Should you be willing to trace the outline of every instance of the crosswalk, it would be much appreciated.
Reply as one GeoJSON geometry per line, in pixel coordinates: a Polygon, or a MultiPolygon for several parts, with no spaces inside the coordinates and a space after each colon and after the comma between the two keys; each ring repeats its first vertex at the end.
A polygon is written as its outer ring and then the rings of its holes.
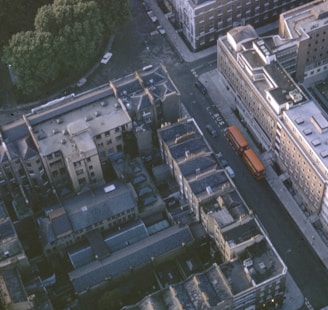
{"type": "Polygon", "coordinates": [[[305,296],[304,300],[305,306],[306,304],[307,309],[311,310],[315,310],[314,309],[313,307],[307,298],[305,296]]]}

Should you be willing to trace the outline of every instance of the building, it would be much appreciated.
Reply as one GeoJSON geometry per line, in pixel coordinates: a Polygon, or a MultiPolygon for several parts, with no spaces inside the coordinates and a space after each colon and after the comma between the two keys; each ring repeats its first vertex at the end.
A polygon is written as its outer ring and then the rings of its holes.
{"type": "Polygon", "coordinates": [[[182,251],[183,245],[188,246],[193,244],[194,238],[188,226],[180,227],[176,225],[163,230],[162,231],[144,238],[125,247],[120,247],[109,255],[100,257],[69,272],[69,278],[72,283],[77,294],[81,295],[87,293],[88,290],[94,289],[112,281],[117,281],[124,276],[128,276],[146,266],[151,266],[155,263],[163,262],[169,258],[173,258],[182,251]]]}
{"type": "Polygon", "coordinates": [[[83,240],[87,237],[87,233],[95,230],[100,231],[104,231],[135,219],[139,213],[135,193],[131,185],[123,184],[118,181],[103,188],[100,188],[91,192],[86,192],[75,197],[64,201],[61,204],[52,206],[45,210],[45,216],[38,218],[39,231],[42,243],[44,254],[47,256],[57,253],[64,256],[68,247],[78,242],[83,240]]]}
{"type": "Polygon", "coordinates": [[[327,232],[327,167],[325,147],[327,139],[326,135],[327,115],[317,104],[310,100],[282,66],[277,59],[262,43],[262,38],[258,38],[251,25],[232,29],[227,35],[218,40],[218,66],[236,93],[235,107],[260,145],[265,150],[273,150],[275,161],[279,164],[283,171],[287,171],[294,188],[298,191],[308,211],[312,214],[317,214],[323,226],[327,232]]]}
{"type": "Polygon", "coordinates": [[[155,309],[168,309],[171,307],[175,309],[216,309],[220,310],[257,309],[264,309],[277,307],[282,305],[285,287],[287,269],[273,248],[270,242],[265,239],[248,247],[242,252],[240,257],[220,265],[214,264],[203,272],[194,274],[184,281],[176,284],[173,284],[147,296],[135,305],[123,307],[124,310],[145,310],[150,308],[155,309]]]}
{"type": "Polygon", "coordinates": [[[29,262],[22,245],[19,239],[14,226],[10,218],[7,213],[3,203],[0,203],[0,265],[0,269],[12,268],[16,268],[22,272],[27,271],[30,266],[29,262]]]}
{"type": "Polygon", "coordinates": [[[73,94],[47,103],[33,109],[19,120],[0,126],[0,189],[2,197],[6,197],[15,202],[18,217],[22,217],[20,210],[25,206],[40,205],[42,200],[53,198],[58,200],[104,185],[108,179],[107,171],[111,164],[112,157],[123,152],[145,153],[150,150],[145,141],[152,145],[150,130],[156,129],[161,122],[174,121],[179,117],[180,109],[180,95],[163,65],[144,70],[137,71],[133,74],[110,82],[110,86],[106,85],[78,95],[73,94]]]}
{"type": "Polygon", "coordinates": [[[159,141],[162,156],[163,160],[168,166],[172,175],[178,183],[181,195],[185,198],[193,213],[198,221],[200,220],[200,205],[212,197],[216,196],[223,192],[231,190],[232,186],[225,170],[220,168],[216,159],[212,151],[204,138],[202,133],[193,119],[183,119],[174,124],[163,125],[158,131],[159,141]]]}
{"type": "Polygon", "coordinates": [[[281,0],[266,1],[254,0],[231,0],[227,1],[219,0],[165,0],[166,5],[175,15],[176,21],[191,49],[195,51],[214,45],[217,39],[228,31],[235,27],[250,24],[257,28],[273,22],[278,21],[279,14],[309,1],[303,1],[295,0],[291,1],[281,0]]]}
{"type": "Polygon", "coordinates": [[[282,13],[279,19],[279,33],[282,38],[292,40],[297,40],[298,42],[295,77],[297,81],[307,84],[322,79],[327,75],[328,63],[328,47],[327,42],[328,22],[328,2],[325,0],[317,0],[297,7],[282,13]]]}

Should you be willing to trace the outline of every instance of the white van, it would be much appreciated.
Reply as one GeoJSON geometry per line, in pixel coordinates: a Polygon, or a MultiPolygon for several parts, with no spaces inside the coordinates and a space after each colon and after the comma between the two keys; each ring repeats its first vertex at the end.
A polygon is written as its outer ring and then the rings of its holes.
{"type": "Polygon", "coordinates": [[[234,178],[235,176],[235,174],[233,170],[230,166],[226,166],[225,169],[227,173],[228,173],[231,178],[234,178]]]}

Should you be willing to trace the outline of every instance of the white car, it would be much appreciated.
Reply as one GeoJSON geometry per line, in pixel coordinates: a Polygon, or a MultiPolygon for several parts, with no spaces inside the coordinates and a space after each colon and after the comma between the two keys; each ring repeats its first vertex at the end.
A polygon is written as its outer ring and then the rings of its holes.
{"type": "Polygon", "coordinates": [[[157,29],[160,34],[164,35],[166,33],[164,28],[160,25],[156,27],[158,28],[157,29]]]}
{"type": "Polygon", "coordinates": [[[106,52],[101,61],[102,64],[107,64],[110,59],[111,59],[112,55],[112,53],[110,52],[106,52]]]}
{"type": "Polygon", "coordinates": [[[149,10],[151,11],[148,11],[147,13],[149,17],[152,21],[153,22],[155,23],[157,21],[157,17],[154,15],[153,11],[149,10]]]}
{"type": "Polygon", "coordinates": [[[78,87],[82,87],[87,81],[87,79],[86,78],[82,78],[77,82],[76,86],[78,87]]]}

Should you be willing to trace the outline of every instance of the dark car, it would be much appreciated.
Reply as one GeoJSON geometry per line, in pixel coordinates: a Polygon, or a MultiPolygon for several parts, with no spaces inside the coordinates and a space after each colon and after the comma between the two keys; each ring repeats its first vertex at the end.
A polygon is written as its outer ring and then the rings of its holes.
{"type": "Polygon", "coordinates": [[[138,191],[137,195],[140,197],[142,197],[148,194],[153,193],[153,192],[152,188],[148,185],[141,187],[138,191]]]}
{"type": "Polygon", "coordinates": [[[146,181],[146,179],[145,175],[141,174],[137,176],[132,180],[132,184],[135,185],[139,184],[145,181],[146,181]]]}
{"type": "Polygon", "coordinates": [[[213,129],[215,128],[211,125],[210,124],[206,125],[206,128],[209,133],[210,133],[211,137],[213,137],[213,138],[218,136],[219,135],[216,129],[213,129]]]}
{"type": "Polygon", "coordinates": [[[204,95],[205,95],[207,94],[207,90],[205,86],[199,81],[196,81],[195,84],[194,84],[197,89],[204,95]]]}
{"type": "Polygon", "coordinates": [[[147,12],[151,10],[151,9],[148,3],[144,2],[142,2],[142,4],[144,8],[147,12]]]}
{"type": "Polygon", "coordinates": [[[144,198],[142,200],[142,205],[145,207],[150,205],[156,202],[157,200],[156,196],[153,194],[149,194],[151,195],[148,195],[144,198]]]}

